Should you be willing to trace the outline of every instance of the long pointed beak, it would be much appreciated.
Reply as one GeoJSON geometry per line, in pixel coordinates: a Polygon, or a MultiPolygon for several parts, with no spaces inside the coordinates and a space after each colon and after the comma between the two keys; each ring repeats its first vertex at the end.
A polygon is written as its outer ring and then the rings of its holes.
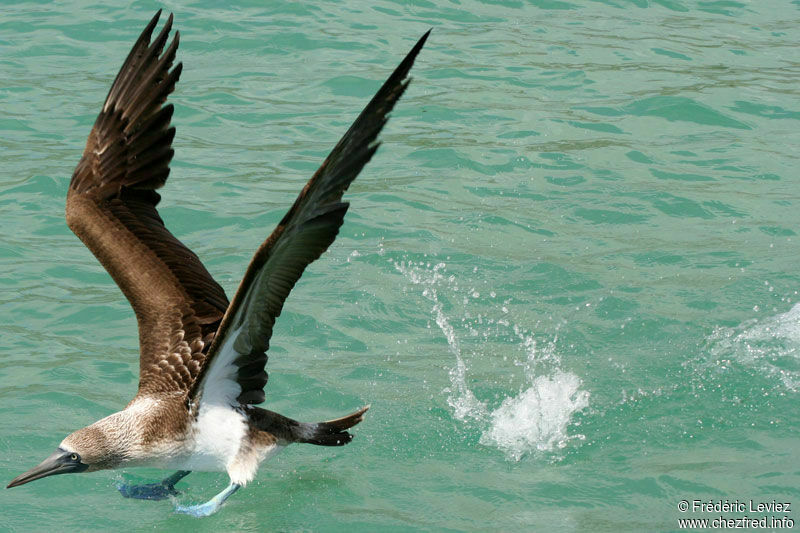
{"type": "Polygon", "coordinates": [[[80,472],[87,469],[89,466],[82,463],[71,459],[72,453],[59,449],[42,462],[42,463],[12,480],[5,488],[12,488],[45,477],[53,475],[76,472],[80,472]]]}

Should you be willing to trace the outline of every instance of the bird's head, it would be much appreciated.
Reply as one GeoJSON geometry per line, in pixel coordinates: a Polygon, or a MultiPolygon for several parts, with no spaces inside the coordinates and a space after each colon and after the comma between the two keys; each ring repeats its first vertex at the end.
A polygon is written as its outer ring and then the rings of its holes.
{"type": "Polygon", "coordinates": [[[52,475],[69,473],[88,472],[113,467],[115,462],[109,448],[108,441],[104,431],[95,424],[81,429],[71,434],[62,441],[56,451],[35,467],[15,478],[6,487],[10,488],[52,475]]]}

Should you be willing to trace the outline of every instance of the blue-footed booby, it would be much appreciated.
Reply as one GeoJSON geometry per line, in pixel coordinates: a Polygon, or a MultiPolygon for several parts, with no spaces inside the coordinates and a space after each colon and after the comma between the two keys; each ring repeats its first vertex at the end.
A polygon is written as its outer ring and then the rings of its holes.
{"type": "Polygon", "coordinates": [[[255,252],[231,303],[196,255],[169,232],[155,209],[161,198],[157,191],[167,180],[175,130],[170,124],[174,106],[164,103],[181,75],[182,63],[172,67],[179,41],[178,31],[165,49],[174,18],[170,15],[158,37],[150,41],[162,11],[157,12],[138,38],[114,81],[69,184],[65,215],[69,226],[108,271],[131,304],[139,325],[140,375],[137,394],[124,409],[68,435],[45,461],[9,482],[8,489],[51,475],[143,466],[178,470],[158,484],[117,486],[124,497],[161,500],[177,493],[174,484],[192,471],[226,471],[230,478],[229,486],[204,504],[176,507],[177,512],[204,517],[216,512],[227,498],[254,478],[260,463],[290,443],[342,446],[353,438],[347,430],[362,421],[368,406],[342,418],[318,423],[301,423],[255,405],[265,401],[267,351],[273,327],[288,295],[306,267],[320,256],[335,239],[349,205],[342,201],[343,194],[378,148],[377,138],[392,109],[409,84],[409,72],[430,31],[418,41],[315,172],[279,224],[255,252]]]}

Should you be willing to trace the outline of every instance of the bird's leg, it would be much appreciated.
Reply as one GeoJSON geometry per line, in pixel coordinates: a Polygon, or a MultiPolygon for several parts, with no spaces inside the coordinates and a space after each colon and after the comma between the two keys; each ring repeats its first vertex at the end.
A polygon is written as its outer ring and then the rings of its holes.
{"type": "Polygon", "coordinates": [[[195,517],[205,517],[215,513],[229,497],[237,491],[242,486],[233,482],[229,486],[206,503],[187,506],[177,505],[174,512],[191,515],[195,517]]]}
{"type": "Polygon", "coordinates": [[[123,483],[119,483],[116,488],[121,493],[123,497],[130,498],[150,500],[162,500],[180,493],[173,486],[184,477],[188,475],[191,471],[180,470],[158,483],[138,485],[130,485],[123,483]]]}

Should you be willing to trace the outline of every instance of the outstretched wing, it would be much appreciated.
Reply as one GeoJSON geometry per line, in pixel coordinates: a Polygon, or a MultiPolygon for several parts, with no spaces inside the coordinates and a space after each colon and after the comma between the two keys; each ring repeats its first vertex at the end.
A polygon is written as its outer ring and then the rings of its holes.
{"type": "Polygon", "coordinates": [[[163,105],[178,79],[182,65],[178,64],[170,71],[179,42],[179,32],[164,51],[173,20],[171,15],[159,35],[150,43],[151,35],[160,15],[159,10],[134,45],[113,84],[88,138],[84,153],[73,174],[67,197],[66,216],[68,225],[104,266],[132,305],[138,321],[140,348],[140,373],[139,394],[159,392],[188,392],[200,371],[208,347],[228,305],[224,291],[213,279],[196,256],[167,230],[156,209],[160,196],[154,191],[166,182],[173,153],[171,143],[176,129],[170,126],[173,105],[163,105]]]}
{"type": "Polygon", "coordinates": [[[266,371],[267,351],[275,320],[280,314],[285,300],[307,266],[321,255],[335,239],[349,204],[341,201],[343,194],[378,148],[377,136],[386,122],[388,114],[408,86],[408,73],[430,32],[426,32],[376,94],[305,186],[289,211],[255,254],[218,331],[200,375],[193,388],[192,396],[206,395],[213,389],[215,398],[247,404],[262,403],[265,398],[263,388],[267,381],[266,371]]]}

